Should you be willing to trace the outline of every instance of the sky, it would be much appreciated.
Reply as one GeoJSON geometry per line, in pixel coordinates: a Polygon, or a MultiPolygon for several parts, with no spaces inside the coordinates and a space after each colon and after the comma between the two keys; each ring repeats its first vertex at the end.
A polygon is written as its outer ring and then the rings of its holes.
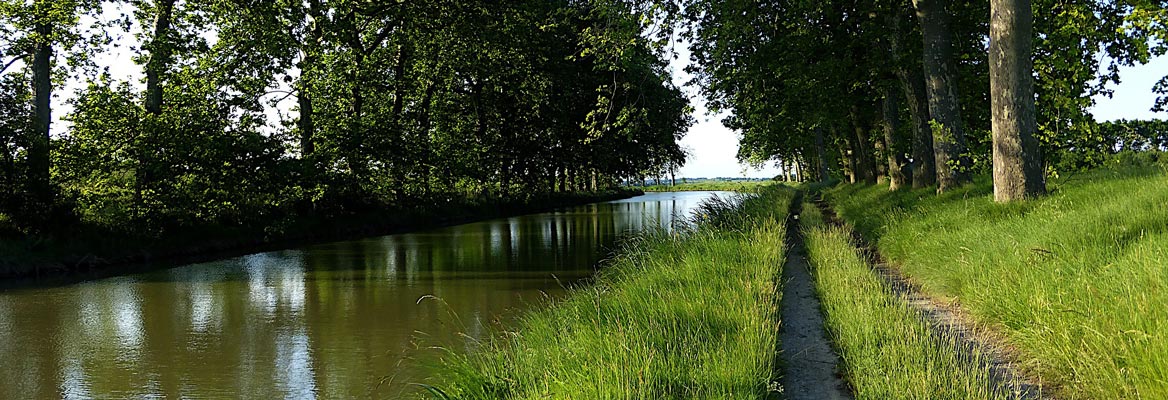
{"type": "MultiPolygon", "coordinates": [[[[688,47],[677,42],[674,46],[677,57],[670,61],[674,83],[681,86],[695,108],[695,123],[680,144],[689,152],[690,158],[677,174],[678,178],[719,177],[771,178],[781,173],[772,164],[758,170],[737,162],[738,135],[721,124],[725,114],[709,115],[703,101],[694,88],[684,86],[692,77],[683,71],[689,61],[688,47]]],[[[1113,97],[1099,96],[1094,97],[1096,104],[1091,110],[1097,121],[1109,121],[1119,119],[1168,119],[1168,113],[1154,113],[1150,111],[1156,97],[1150,88],[1168,73],[1168,56],[1161,56],[1146,65],[1120,68],[1121,84],[1108,86],[1115,91],[1113,97]]],[[[128,81],[138,89],[143,87],[141,68],[130,61],[136,44],[133,34],[138,30],[136,25],[132,32],[123,32],[120,39],[115,41],[118,47],[97,57],[97,64],[109,67],[113,79],[128,81]]],[[[54,116],[58,119],[53,128],[53,132],[63,132],[67,125],[61,118],[72,110],[67,101],[75,90],[85,85],[76,77],[68,82],[63,90],[56,91],[54,101],[54,116]]],[[[293,117],[286,111],[292,108],[293,99],[287,99],[277,107],[268,107],[267,113],[271,121],[293,117]]],[[[107,6],[103,18],[115,18],[119,10],[107,6]]]]}

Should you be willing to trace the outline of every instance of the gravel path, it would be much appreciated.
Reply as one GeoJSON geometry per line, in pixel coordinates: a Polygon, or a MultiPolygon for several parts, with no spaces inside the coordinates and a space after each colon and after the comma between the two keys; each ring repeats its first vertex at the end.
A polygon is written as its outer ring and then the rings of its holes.
{"type": "Polygon", "coordinates": [[[788,221],[789,249],[783,272],[783,292],[781,312],[781,355],[784,373],[782,380],[783,391],[789,400],[819,400],[852,399],[851,394],[837,372],[838,357],[835,353],[826,334],[820,303],[814,289],[814,283],[808,269],[803,242],[800,234],[796,217],[788,221]]]}

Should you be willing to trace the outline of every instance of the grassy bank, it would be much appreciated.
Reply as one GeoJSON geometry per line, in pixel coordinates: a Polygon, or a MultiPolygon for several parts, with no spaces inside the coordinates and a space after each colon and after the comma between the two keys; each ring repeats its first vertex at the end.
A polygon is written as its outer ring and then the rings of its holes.
{"type": "Polygon", "coordinates": [[[1100,169],[1055,186],[1052,195],[1022,204],[1000,205],[991,202],[992,185],[985,177],[966,188],[937,197],[930,190],[888,193],[886,187],[841,186],[828,194],[841,215],[878,243],[879,250],[931,294],[955,299],[979,321],[1002,330],[1025,362],[1025,368],[1057,387],[1059,399],[1168,399],[1168,395],[1168,280],[1168,178],[1168,174],[1157,168],[1100,169]]]}
{"type": "Polygon", "coordinates": [[[604,268],[594,285],[576,289],[567,300],[526,316],[515,331],[469,355],[449,355],[432,384],[453,399],[534,399],[557,398],[602,399],[665,399],[669,398],[748,399],[768,396],[774,377],[774,359],[777,345],[779,288],[783,253],[784,223],[794,191],[776,187],[744,201],[739,208],[725,203],[704,207],[705,222],[690,232],[671,235],[662,233],[641,238],[628,245],[621,255],[604,268]]]}
{"type": "Polygon", "coordinates": [[[1006,395],[989,387],[988,370],[980,365],[976,355],[965,355],[958,352],[957,339],[937,336],[906,302],[895,294],[866,264],[853,246],[848,228],[826,226],[818,210],[810,204],[804,204],[801,221],[817,290],[825,315],[825,322],[843,362],[844,375],[853,388],[857,399],[863,400],[930,399],[1006,399],[1006,395]]]}
{"type": "Polygon", "coordinates": [[[202,261],[253,252],[283,248],[319,242],[394,233],[453,225],[486,219],[546,211],[556,208],[631,197],[643,193],[634,189],[615,189],[609,191],[581,193],[557,193],[517,200],[469,201],[329,217],[307,217],[273,221],[266,225],[248,226],[189,226],[155,235],[146,236],[85,225],[62,227],[53,232],[34,236],[0,235],[0,280],[53,277],[57,279],[86,278],[115,274],[128,270],[141,268],[144,263],[161,265],[202,261]]]}
{"type": "Polygon", "coordinates": [[[765,187],[778,184],[776,181],[766,180],[768,181],[704,181],[684,183],[673,185],[658,185],[648,186],[644,188],[644,192],[670,192],[693,191],[725,191],[750,192],[765,187]]]}

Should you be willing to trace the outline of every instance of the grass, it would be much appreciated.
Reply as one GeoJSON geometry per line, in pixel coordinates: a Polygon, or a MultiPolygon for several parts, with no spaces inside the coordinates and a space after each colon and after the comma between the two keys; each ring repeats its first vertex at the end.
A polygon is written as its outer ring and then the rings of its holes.
{"type": "Polygon", "coordinates": [[[726,201],[704,206],[704,223],[684,233],[648,235],[637,240],[602,270],[594,285],[575,289],[566,300],[525,316],[518,329],[468,355],[450,354],[440,367],[431,392],[442,398],[475,399],[752,399],[770,396],[776,381],[774,359],[778,343],[778,311],[785,219],[794,190],[776,187],[744,200],[738,208],[726,201]]]}
{"type": "Polygon", "coordinates": [[[841,186],[828,192],[839,213],[876,242],[882,253],[930,294],[955,299],[978,321],[1001,330],[1021,355],[1026,370],[1056,388],[1058,399],[1168,399],[1168,277],[1168,174],[1156,167],[1097,170],[1056,186],[1052,194],[1041,199],[1010,205],[993,204],[991,183],[984,177],[966,188],[937,197],[928,190],[889,193],[886,187],[841,186]]]}
{"type": "Polygon", "coordinates": [[[675,185],[654,185],[643,188],[644,192],[670,192],[693,191],[724,191],[751,192],[761,188],[777,184],[777,182],[772,180],[762,181],[725,181],[706,180],[693,182],[683,183],[675,185]]]}
{"type": "Polygon", "coordinates": [[[987,369],[980,364],[979,356],[960,353],[957,339],[934,334],[926,323],[870,269],[851,243],[849,228],[825,226],[821,213],[813,206],[804,203],[801,219],[814,279],[825,316],[825,323],[843,361],[844,376],[852,386],[858,400],[938,399],[1006,399],[1005,393],[991,388],[987,369]]]}

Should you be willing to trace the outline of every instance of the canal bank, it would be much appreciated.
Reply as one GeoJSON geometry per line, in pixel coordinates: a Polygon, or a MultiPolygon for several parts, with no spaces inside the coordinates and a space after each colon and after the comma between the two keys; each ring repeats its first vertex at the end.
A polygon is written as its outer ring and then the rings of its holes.
{"type": "Polygon", "coordinates": [[[60,238],[44,240],[8,240],[0,244],[6,251],[0,255],[0,289],[30,285],[51,286],[176,266],[259,252],[270,251],[319,243],[438,228],[503,217],[543,212],[557,208],[630,198],[645,193],[637,189],[619,188],[600,192],[578,193],[558,193],[521,201],[508,201],[477,204],[450,205],[441,210],[399,210],[327,219],[304,219],[278,228],[262,227],[177,233],[156,238],[107,237],[95,238],[60,238]],[[90,246],[78,246],[70,241],[99,239],[101,244],[90,246]]]}
{"type": "Polygon", "coordinates": [[[446,357],[436,377],[426,383],[434,399],[484,399],[517,398],[580,399],[641,398],[752,399],[781,397],[775,353],[779,347],[779,306],[782,293],[782,268],[785,258],[786,218],[796,190],[774,185],[738,202],[731,201],[711,202],[698,210],[702,223],[690,231],[646,235],[626,245],[618,257],[609,262],[592,285],[573,290],[565,300],[524,315],[513,329],[470,352],[452,352],[446,357]]]}
{"type": "Polygon", "coordinates": [[[591,282],[597,271],[623,243],[642,232],[674,228],[702,202],[717,193],[662,193],[407,233],[332,242],[53,287],[23,288],[0,293],[0,356],[8,362],[0,372],[0,398],[56,399],[73,398],[408,398],[421,389],[412,383],[426,382],[439,355],[480,349],[495,336],[516,330],[518,320],[530,310],[564,298],[568,288],[591,282]]]}

